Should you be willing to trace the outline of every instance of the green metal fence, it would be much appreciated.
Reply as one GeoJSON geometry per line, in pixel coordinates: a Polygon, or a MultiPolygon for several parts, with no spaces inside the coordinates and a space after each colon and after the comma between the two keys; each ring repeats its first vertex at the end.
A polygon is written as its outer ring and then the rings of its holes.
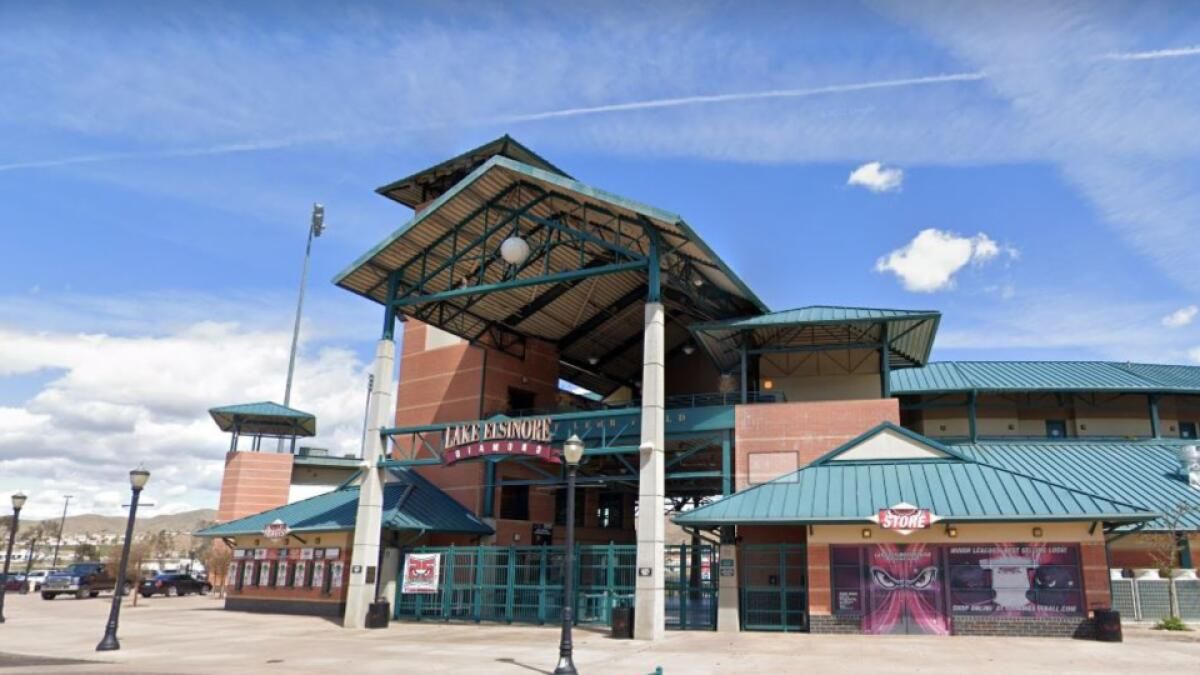
{"type": "MultiPolygon", "coordinates": [[[[561,621],[563,546],[496,547],[492,546],[464,547],[416,547],[405,553],[436,553],[441,555],[437,593],[404,594],[402,577],[397,585],[394,615],[396,619],[547,624],[561,621]]],[[[575,614],[577,623],[610,625],[612,607],[631,605],[634,591],[636,560],[636,545],[590,545],[577,547],[575,567],[575,614]]]]}
{"type": "Polygon", "coordinates": [[[719,548],[712,545],[667,545],[665,549],[665,582],[666,628],[685,630],[715,630],[718,601],[719,548]]]}
{"type": "Polygon", "coordinates": [[[740,584],[740,601],[741,625],[744,630],[781,631],[788,632],[808,630],[806,555],[806,547],[802,545],[745,545],[741,546],[738,551],[741,573],[740,584]]]}

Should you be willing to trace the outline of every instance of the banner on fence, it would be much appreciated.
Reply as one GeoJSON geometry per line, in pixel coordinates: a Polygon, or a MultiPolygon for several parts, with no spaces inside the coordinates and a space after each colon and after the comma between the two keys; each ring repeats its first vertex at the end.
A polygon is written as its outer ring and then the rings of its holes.
{"type": "Polygon", "coordinates": [[[402,585],[402,593],[432,594],[437,592],[439,584],[441,553],[410,553],[406,555],[402,585]]]}

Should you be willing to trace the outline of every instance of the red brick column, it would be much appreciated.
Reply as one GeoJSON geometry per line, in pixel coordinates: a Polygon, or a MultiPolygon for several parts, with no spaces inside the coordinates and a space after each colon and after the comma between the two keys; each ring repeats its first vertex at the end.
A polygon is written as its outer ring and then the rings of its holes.
{"type": "Polygon", "coordinates": [[[808,583],[809,615],[831,615],[831,584],[830,553],[829,546],[825,544],[808,544],[807,549],[808,583]]]}
{"type": "Polygon", "coordinates": [[[287,504],[291,481],[293,456],[287,453],[238,451],[227,453],[226,457],[217,518],[217,522],[226,522],[287,504]]]}
{"type": "Polygon", "coordinates": [[[1089,610],[1111,608],[1111,595],[1110,576],[1104,542],[1083,542],[1080,547],[1084,589],[1085,593],[1086,605],[1089,610]]]}

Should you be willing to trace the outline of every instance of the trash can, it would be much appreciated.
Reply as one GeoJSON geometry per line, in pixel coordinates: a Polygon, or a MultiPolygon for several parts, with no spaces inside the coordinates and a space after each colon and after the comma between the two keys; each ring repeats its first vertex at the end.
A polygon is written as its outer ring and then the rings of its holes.
{"type": "Polygon", "coordinates": [[[1123,642],[1122,626],[1119,611],[1109,609],[1107,610],[1094,610],[1094,621],[1097,640],[1109,642],[1123,642]]]}
{"type": "Polygon", "coordinates": [[[611,611],[611,637],[619,639],[633,639],[633,607],[614,607],[611,611]]]}
{"type": "Polygon", "coordinates": [[[367,614],[365,624],[366,628],[375,629],[386,628],[389,622],[390,616],[390,603],[386,600],[382,600],[370,604],[367,614]]]}

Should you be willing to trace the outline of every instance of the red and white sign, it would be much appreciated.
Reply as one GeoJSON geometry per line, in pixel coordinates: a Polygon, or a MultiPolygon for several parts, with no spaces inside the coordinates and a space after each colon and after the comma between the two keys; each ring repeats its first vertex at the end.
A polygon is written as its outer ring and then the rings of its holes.
{"type": "Polygon", "coordinates": [[[278,539],[286,537],[289,532],[289,528],[287,524],[279,518],[264,527],[262,533],[264,537],[272,539],[278,539]]]}
{"type": "Polygon", "coordinates": [[[513,455],[534,457],[550,463],[562,463],[557,450],[551,446],[551,420],[547,418],[521,418],[491,422],[476,422],[448,427],[443,434],[443,460],[445,465],[451,465],[461,460],[496,455],[513,455]]]}
{"type": "Polygon", "coordinates": [[[933,523],[942,519],[927,509],[919,508],[906,502],[902,502],[881,510],[869,519],[879,525],[882,529],[893,530],[902,535],[907,535],[916,530],[927,529],[933,523]]]}
{"type": "Polygon", "coordinates": [[[440,571],[440,553],[411,553],[406,555],[401,593],[433,594],[437,592],[439,583],[440,571]]]}

